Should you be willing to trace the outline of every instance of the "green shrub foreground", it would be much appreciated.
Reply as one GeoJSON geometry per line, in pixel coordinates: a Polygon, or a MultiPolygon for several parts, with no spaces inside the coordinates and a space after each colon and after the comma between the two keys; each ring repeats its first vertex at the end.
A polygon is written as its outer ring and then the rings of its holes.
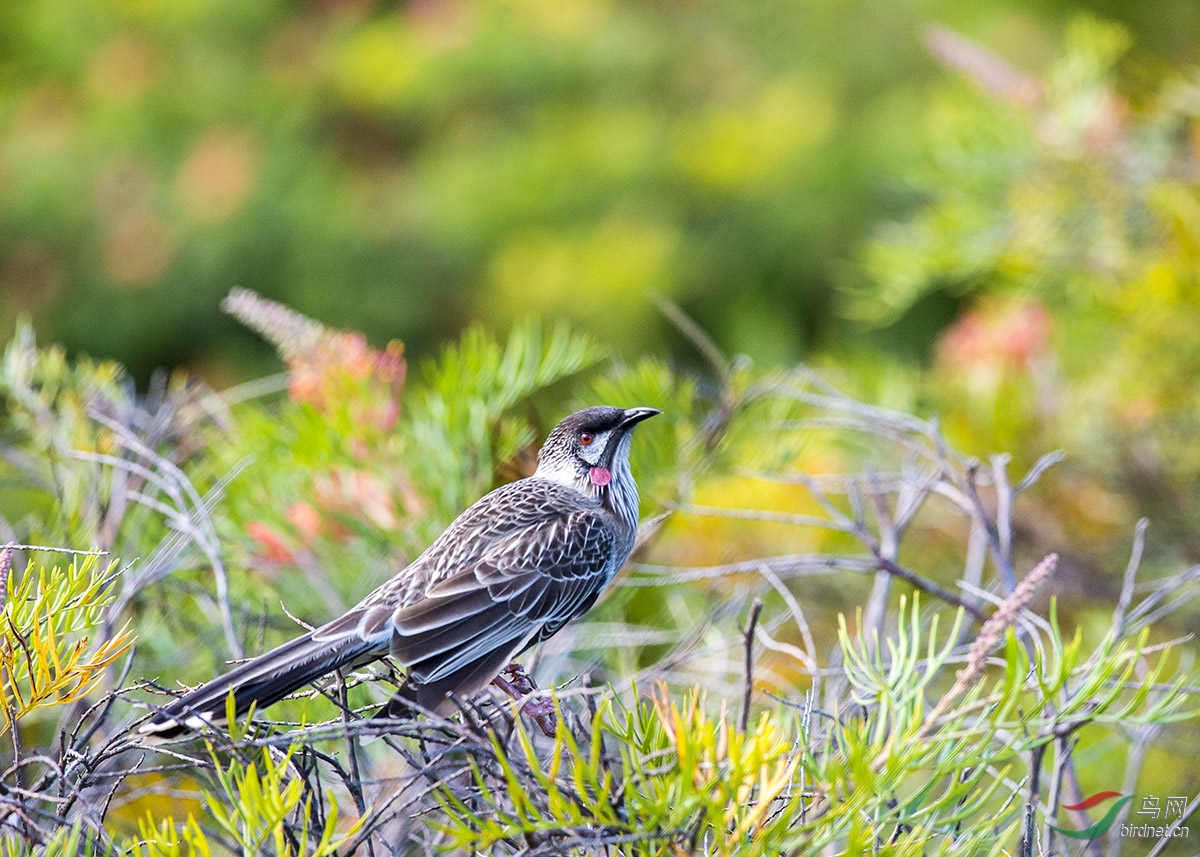
{"type": "MultiPolygon", "coordinates": [[[[1171,613],[1196,597],[1200,568],[1146,580],[1139,573],[1146,528],[1139,525],[1121,585],[1089,612],[1064,618],[1052,594],[1068,553],[1031,556],[1014,523],[1058,453],[1018,474],[1002,454],[983,462],[955,451],[934,422],[850,399],[805,368],[761,370],[727,359],[669,304],[665,311],[712,363],[707,377],[688,376],[651,358],[630,367],[571,330],[520,326],[503,342],[474,329],[436,359],[411,367],[398,344],[379,350],[245,291],[234,293],[225,308],[271,339],[285,360],[287,375],[219,394],[190,379],[165,377],[147,396],[134,396],[115,365],[69,360],[22,330],[7,347],[0,373],[3,402],[3,526],[15,546],[3,550],[4,623],[0,630],[0,700],[4,705],[0,808],[4,854],[658,854],[1063,854],[1119,845],[1119,830],[1141,802],[1067,811],[1093,793],[1181,795],[1192,786],[1184,765],[1144,786],[1147,758],[1194,739],[1198,692],[1191,641],[1172,639],[1171,613]],[[543,431],[571,406],[599,401],[660,407],[665,416],[639,434],[634,460],[645,516],[635,561],[604,601],[529,661],[559,710],[553,737],[486,693],[449,718],[426,718],[387,730],[369,717],[399,681],[386,664],[335,677],[241,724],[159,746],[141,746],[130,729],[170,692],[332,616],[405,564],[463,505],[496,483],[526,473],[543,431]]],[[[1197,803],[1189,797],[1150,846],[1163,854],[1197,803]]]]}

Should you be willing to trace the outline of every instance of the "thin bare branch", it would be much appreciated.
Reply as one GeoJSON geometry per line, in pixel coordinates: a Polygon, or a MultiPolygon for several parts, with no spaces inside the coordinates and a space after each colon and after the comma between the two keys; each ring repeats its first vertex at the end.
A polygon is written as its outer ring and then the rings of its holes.
{"type": "Polygon", "coordinates": [[[756,628],[763,605],[762,599],[756,599],[752,607],[744,634],[744,685],[739,723],[740,731],[744,733],[748,727],[752,695],[754,685],[753,672],[754,668],[753,643],[756,628]]]}

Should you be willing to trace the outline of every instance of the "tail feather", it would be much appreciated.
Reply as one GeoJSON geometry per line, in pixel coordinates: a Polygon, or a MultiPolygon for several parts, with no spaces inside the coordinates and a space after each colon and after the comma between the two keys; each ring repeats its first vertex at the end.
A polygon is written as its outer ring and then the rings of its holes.
{"type": "Polygon", "coordinates": [[[341,667],[354,666],[380,656],[370,641],[354,636],[316,641],[308,634],[291,641],[244,664],[188,693],[158,711],[138,730],[141,734],[156,738],[171,738],[187,730],[225,720],[227,694],[233,690],[235,714],[239,716],[247,712],[251,706],[266,707],[304,686],[341,667]]]}

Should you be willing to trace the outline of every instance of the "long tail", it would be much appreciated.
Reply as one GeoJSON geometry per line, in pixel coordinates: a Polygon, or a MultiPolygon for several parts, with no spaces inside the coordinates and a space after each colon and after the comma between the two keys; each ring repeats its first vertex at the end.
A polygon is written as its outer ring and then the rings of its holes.
{"type": "Polygon", "coordinates": [[[153,738],[166,739],[174,737],[185,731],[225,720],[227,695],[233,690],[237,716],[246,713],[254,703],[260,708],[271,705],[298,689],[341,667],[358,665],[377,656],[369,642],[355,635],[315,641],[309,633],[243,664],[165,706],[140,728],[139,733],[153,738]]]}

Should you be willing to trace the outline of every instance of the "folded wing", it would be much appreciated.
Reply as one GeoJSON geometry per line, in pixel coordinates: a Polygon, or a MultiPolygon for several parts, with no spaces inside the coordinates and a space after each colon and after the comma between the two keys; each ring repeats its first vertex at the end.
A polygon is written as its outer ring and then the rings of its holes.
{"type": "Polygon", "coordinates": [[[389,618],[393,633],[390,653],[408,669],[410,681],[421,688],[419,703],[434,708],[451,691],[467,696],[490,682],[504,666],[530,645],[546,639],[591,606],[616,571],[618,549],[612,523],[597,510],[583,510],[555,517],[496,540],[477,561],[430,586],[418,602],[397,608],[389,618]]]}

